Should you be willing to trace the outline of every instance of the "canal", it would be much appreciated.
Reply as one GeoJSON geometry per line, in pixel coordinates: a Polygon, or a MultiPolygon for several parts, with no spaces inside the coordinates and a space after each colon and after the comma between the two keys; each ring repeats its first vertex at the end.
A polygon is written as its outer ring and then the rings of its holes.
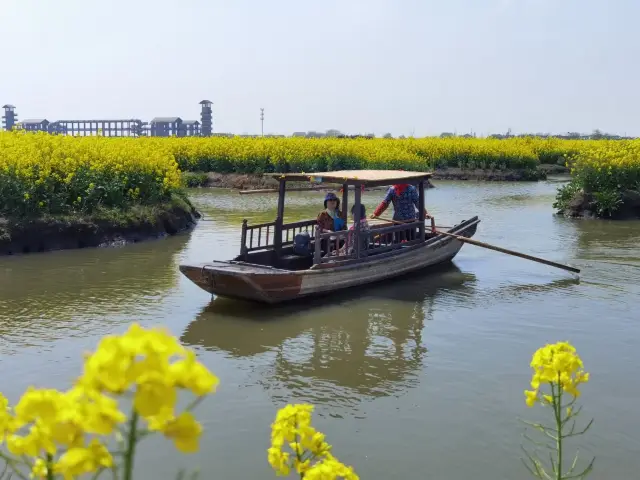
{"type": "MultiPolygon", "coordinates": [[[[0,357],[2,364],[2,390],[13,402],[28,385],[66,388],[80,371],[82,352],[93,348],[101,335],[123,331],[129,322],[166,325],[182,342],[197,350],[203,362],[222,379],[218,393],[200,407],[198,415],[205,427],[201,451],[190,457],[179,456],[168,442],[152,439],[141,451],[138,479],[172,478],[181,466],[200,469],[203,478],[238,479],[273,477],[266,460],[271,422],[278,407],[288,402],[310,402],[317,406],[316,421],[341,460],[355,467],[361,478],[446,479],[527,479],[527,473],[520,461],[523,426],[517,418],[540,419],[539,409],[526,409],[522,391],[529,386],[531,353],[547,342],[569,340],[576,346],[592,379],[583,389],[584,420],[596,419],[590,432],[569,446],[580,445],[583,457],[597,455],[595,478],[635,478],[640,468],[640,415],[636,412],[640,399],[640,222],[577,221],[553,217],[552,205],[557,183],[472,183],[443,181],[427,192],[428,208],[442,226],[473,216],[481,217],[476,239],[579,267],[583,272],[578,279],[567,272],[469,245],[464,246],[453,265],[428,275],[411,276],[297,305],[271,308],[222,299],[214,299],[178,274],[179,263],[231,258],[238,253],[242,218],[255,222],[273,220],[277,199],[275,195],[240,195],[236,192],[206,189],[192,190],[192,197],[206,217],[191,234],[115,249],[92,249],[0,258],[0,357]]],[[[287,199],[288,219],[312,218],[322,206],[323,195],[294,192],[287,199]]],[[[363,196],[369,214],[384,193],[376,190],[363,196]]]]}

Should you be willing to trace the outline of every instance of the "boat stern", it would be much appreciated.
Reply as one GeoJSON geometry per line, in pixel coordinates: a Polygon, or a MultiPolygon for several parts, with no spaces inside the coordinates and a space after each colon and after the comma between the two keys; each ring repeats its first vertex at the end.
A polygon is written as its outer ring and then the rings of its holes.
{"type": "Polygon", "coordinates": [[[286,271],[274,269],[268,267],[252,266],[245,264],[235,264],[228,262],[214,262],[200,265],[180,265],[179,268],[182,274],[202,289],[211,294],[226,297],[257,301],[272,304],[297,298],[300,294],[302,283],[302,276],[286,271]]]}
{"type": "Polygon", "coordinates": [[[210,293],[213,293],[212,288],[213,287],[212,276],[207,274],[204,268],[204,265],[200,266],[196,265],[180,265],[179,269],[182,274],[202,289],[210,293]]]}

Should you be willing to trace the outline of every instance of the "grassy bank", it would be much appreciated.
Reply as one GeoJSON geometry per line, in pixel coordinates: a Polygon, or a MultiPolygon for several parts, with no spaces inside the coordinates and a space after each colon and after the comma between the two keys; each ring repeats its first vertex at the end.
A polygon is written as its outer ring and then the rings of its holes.
{"type": "Polygon", "coordinates": [[[16,217],[0,217],[0,255],[11,255],[80,248],[122,245],[175,234],[188,229],[194,225],[199,215],[187,198],[176,193],[163,202],[152,205],[137,204],[124,209],[108,208],[99,208],[90,214],[77,213],[56,215],[46,214],[38,216],[16,217]]]}
{"type": "Polygon", "coordinates": [[[10,254],[104,245],[139,240],[174,233],[189,227],[197,214],[187,198],[181,194],[180,172],[173,155],[164,148],[152,144],[144,145],[134,139],[111,139],[99,137],[73,137],[7,132],[0,134],[0,254],[10,254]]]}
{"type": "Polygon", "coordinates": [[[607,218],[640,218],[640,139],[622,142],[611,141],[588,142],[587,146],[571,158],[570,162],[572,178],[571,182],[559,189],[554,207],[562,214],[575,217],[588,216],[607,218]]]}

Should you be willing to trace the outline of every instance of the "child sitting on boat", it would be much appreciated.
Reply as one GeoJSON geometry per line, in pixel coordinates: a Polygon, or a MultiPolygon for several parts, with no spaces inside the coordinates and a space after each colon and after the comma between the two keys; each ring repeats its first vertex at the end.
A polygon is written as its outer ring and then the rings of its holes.
{"type": "MultiPolygon", "coordinates": [[[[325,209],[317,216],[317,226],[321,233],[337,232],[345,229],[345,222],[342,217],[342,213],[340,210],[340,201],[334,192],[330,192],[325,195],[324,204],[325,209]]],[[[332,243],[335,248],[341,245],[336,245],[336,237],[332,236],[328,239],[321,240],[321,250],[330,254],[332,243]]]]}
{"type": "Polygon", "coordinates": [[[334,192],[330,192],[326,194],[324,201],[324,210],[317,216],[317,223],[322,232],[332,232],[339,231],[344,229],[344,220],[341,218],[342,214],[340,210],[340,201],[334,192]]]}
{"type": "MultiPolygon", "coordinates": [[[[356,205],[353,205],[351,209],[352,217],[354,221],[349,230],[346,243],[338,250],[331,253],[334,255],[353,255],[355,252],[355,230],[356,226],[355,217],[356,205]]],[[[360,218],[359,222],[360,230],[360,251],[367,249],[369,245],[369,239],[371,230],[366,218],[366,210],[364,205],[360,204],[360,218]]]]}

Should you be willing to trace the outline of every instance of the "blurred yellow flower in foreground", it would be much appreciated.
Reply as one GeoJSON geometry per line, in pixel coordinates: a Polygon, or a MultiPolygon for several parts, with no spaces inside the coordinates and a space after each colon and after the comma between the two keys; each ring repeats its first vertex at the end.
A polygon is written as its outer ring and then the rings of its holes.
{"type": "Polygon", "coordinates": [[[305,479],[340,479],[355,480],[359,478],[351,467],[345,466],[330,453],[331,447],[325,440],[324,434],[320,433],[311,425],[312,405],[302,404],[288,405],[279,410],[272,425],[271,446],[268,450],[268,461],[277,474],[286,476],[293,470],[305,479]],[[291,452],[285,451],[288,446],[291,452]]]}

